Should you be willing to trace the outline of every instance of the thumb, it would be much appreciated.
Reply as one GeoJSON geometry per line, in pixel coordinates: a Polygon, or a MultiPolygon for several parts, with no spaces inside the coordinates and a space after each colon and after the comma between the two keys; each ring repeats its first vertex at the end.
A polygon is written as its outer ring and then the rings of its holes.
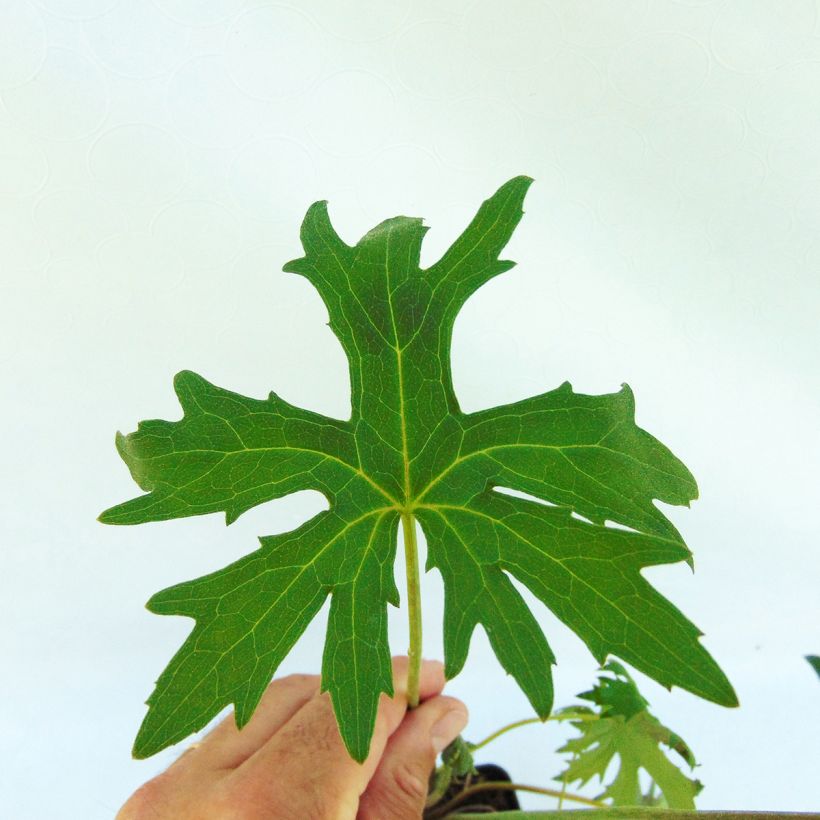
{"type": "Polygon", "coordinates": [[[391,736],[378,767],[360,801],[358,820],[418,820],[423,811],[428,791],[428,781],[438,753],[457,737],[467,724],[468,714],[465,705],[452,697],[438,696],[426,701],[408,713],[399,727],[391,736]]]}

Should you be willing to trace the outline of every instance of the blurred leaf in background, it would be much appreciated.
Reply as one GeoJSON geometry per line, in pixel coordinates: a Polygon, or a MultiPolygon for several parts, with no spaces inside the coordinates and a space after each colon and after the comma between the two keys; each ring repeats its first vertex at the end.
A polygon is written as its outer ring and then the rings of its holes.
{"type": "Polygon", "coordinates": [[[702,787],[701,783],[686,776],[679,765],[672,761],[662,747],[672,750],[692,769],[695,765],[694,755],[681,737],[658,721],[648,710],[648,703],[639,692],[635,683],[620,663],[611,661],[604,666],[598,682],[592,690],[578,695],[598,708],[576,707],[558,711],[595,715],[597,719],[570,722],[581,732],[579,736],[568,741],[559,751],[573,756],[564,771],[554,779],[567,784],[580,780],[581,787],[596,776],[604,783],[615,756],[619,759],[618,769],[597,799],[610,801],[613,806],[651,805],[676,809],[695,809],[694,799],[702,787]],[[642,768],[652,779],[647,793],[642,792],[638,774],[642,768]]]}

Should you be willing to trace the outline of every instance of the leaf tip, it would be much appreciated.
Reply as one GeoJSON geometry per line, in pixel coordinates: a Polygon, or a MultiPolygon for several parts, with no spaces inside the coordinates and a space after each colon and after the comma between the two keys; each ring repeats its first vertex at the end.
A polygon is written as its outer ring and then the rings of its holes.
{"type": "Polygon", "coordinates": [[[345,739],[345,746],[351,758],[356,762],[360,764],[363,764],[369,753],[369,743],[366,747],[362,747],[360,743],[353,743],[349,744],[345,739]]]}
{"type": "Polygon", "coordinates": [[[99,514],[96,519],[99,523],[107,525],[119,525],[127,523],[131,523],[124,518],[123,511],[124,504],[117,504],[106,509],[99,514]]]}
{"type": "Polygon", "coordinates": [[[196,411],[198,407],[194,394],[197,389],[212,386],[205,378],[190,370],[183,370],[176,373],[173,378],[173,388],[184,413],[188,413],[192,410],[196,411]]]}
{"type": "Polygon", "coordinates": [[[725,701],[718,704],[728,708],[735,708],[739,707],[740,703],[736,693],[733,687],[729,683],[727,695],[725,701]]]}
{"type": "Polygon", "coordinates": [[[466,661],[466,657],[453,658],[451,652],[448,656],[447,647],[445,647],[445,652],[444,675],[447,681],[454,679],[461,671],[466,661]]]}
{"type": "Polygon", "coordinates": [[[313,202],[309,207],[306,213],[306,216],[315,216],[319,214],[327,213],[329,200],[325,199],[321,199],[313,202]]]}
{"type": "Polygon", "coordinates": [[[625,382],[623,382],[618,393],[625,403],[634,421],[635,411],[635,396],[633,391],[629,384],[625,382]]]}
{"type": "Polygon", "coordinates": [[[309,237],[317,231],[328,230],[334,240],[341,242],[341,240],[333,227],[329,216],[327,199],[322,199],[312,203],[307,210],[301,226],[300,234],[303,241],[303,245],[307,249],[309,245],[309,237]]]}
{"type": "Polygon", "coordinates": [[[523,189],[525,191],[529,188],[534,181],[534,178],[525,174],[521,174],[512,178],[502,186],[502,189],[508,187],[515,187],[523,189]]]}
{"type": "Polygon", "coordinates": [[[146,759],[152,756],[139,746],[137,741],[135,741],[132,747],[131,756],[133,760],[142,760],[146,759]]]}
{"type": "Polygon", "coordinates": [[[146,729],[149,719],[151,716],[150,697],[147,703],[149,709],[139,729],[131,750],[131,755],[134,760],[143,760],[148,758],[159,752],[164,747],[160,744],[149,742],[146,729]]]}
{"type": "Polygon", "coordinates": [[[305,274],[305,270],[304,266],[308,263],[305,257],[298,257],[284,263],[282,267],[282,271],[288,273],[293,273],[303,275],[305,274]]]}
{"type": "Polygon", "coordinates": [[[820,678],[820,656],[812,654],[804,655],[804,658],[820,678]]]}
{"type": "Polygon", "coordinates": [[[719,705],[723,705],[729,708],[734,708],[739,707],[740,704],[739,699],[733,686],[726,676],[724,675],[723,685],[724,701],[719,705]]]}
{"type": "Polygon", "coordinates": [[[123,459],[125,459],[125,454],[124,456],[127,440],[127,436],[122,433],[121,431],[117,431],[115,435],[115,446],[118,452],[123,459]]]}
{"type": "Polygon", "coordinates": [[[191,378],[197,378],[197,374],[192,371],[188,369],[184,369],[175,373],[173,380],[175,387],[183,383],[187,380],[191,378]]]}
{"type": "Polygon", "coordinates": [[[518,175],[509,180],[501,186],[491,199],[495,200],[498,197],[502,198],[508,196],[513,197],[513,202],[518,204],[523,214],[523,201],[525,196],[534,180],[533,178],[527,175],[518,175]]]}

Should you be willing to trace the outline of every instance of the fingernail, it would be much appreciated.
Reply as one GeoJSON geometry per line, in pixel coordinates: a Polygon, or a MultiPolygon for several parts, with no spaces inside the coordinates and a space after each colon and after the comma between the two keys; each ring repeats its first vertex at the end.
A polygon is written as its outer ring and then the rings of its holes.
{"type": "Polygon", "coordinates": [[[431,742],[436,753],[440,752],[454,740],[466,726],[468,721],[468,715],[465,710],[457,708],[449,711],[433,725],[430,732],[431,742]]]}

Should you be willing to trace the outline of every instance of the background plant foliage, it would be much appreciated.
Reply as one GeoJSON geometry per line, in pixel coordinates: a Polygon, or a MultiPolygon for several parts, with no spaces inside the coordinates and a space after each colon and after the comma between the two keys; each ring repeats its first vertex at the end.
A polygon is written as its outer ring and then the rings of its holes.
{"type": "MultiPolygon", "coordinates": [[[[587,710],[596,720],[573,721],[573,725],[580,731],[580,736],[567,742],[559,751],[572,755],[572,759],[556,779],[561,782],[585,784],[596,777],[603,784],[612,764],[617,758],[617,768],[603,791],[595,798],[618,806],[653,805],[678,809],[695,809],[694,797],[702,790],[701,782],[689,778],[664,754],[663,746],[673,751],[692,769],[696,759],[683,739],[658,721],[648,710],[648,704],[625,669],[615,661],[610,661],[604,668],[604,672],[593,689],[578,696],[595,703],[597,709],[587,710]],[[648,791],[643,793],[639,779],[641,769],[652,779],[648,791]]],[[[577,713],[579,708],[568,710],[577,713]]]]}
{"type": "MultiPolygon", "coordinates": [[[[557,752],[571,756],[556,779],[561,785],[560,790],[490,777],[473,764],[478,754],[486,746],[507,733],[535,723],[539,719],[524,719],[503,726],[479,742],[473,743],[459,738],[446,749],[432,778],[425,817],[433,820],[470,813],[470,809],[486,811],[495,808],[497,796],[511,791],[539,793],[557,799],[559,807],[582,804],[603,810],[613,807],[649,807],[689,811],[695,808],[694,799],[702,788],[701,782],[685,775],[683,766],[693,770],[696,764],[690,748],[680,736],[660,723],[648,710],[648,704],[632,678],[620,663],[611,659],[600,672],[596,686],[578,696],[593,703],[593,707],[575,705],[555,710],[549,718],[549,722],[568,722],[579,731],[579,736],[569,740],[557,752]],[[584,786],[595,779],[604,789],[593,798],[567,790],[572,785],[584,786]],[[671,760],[663,748],[675,753],[671,760]]],[[[521,815],[538,817],[538,812],[521,815]]]]}

